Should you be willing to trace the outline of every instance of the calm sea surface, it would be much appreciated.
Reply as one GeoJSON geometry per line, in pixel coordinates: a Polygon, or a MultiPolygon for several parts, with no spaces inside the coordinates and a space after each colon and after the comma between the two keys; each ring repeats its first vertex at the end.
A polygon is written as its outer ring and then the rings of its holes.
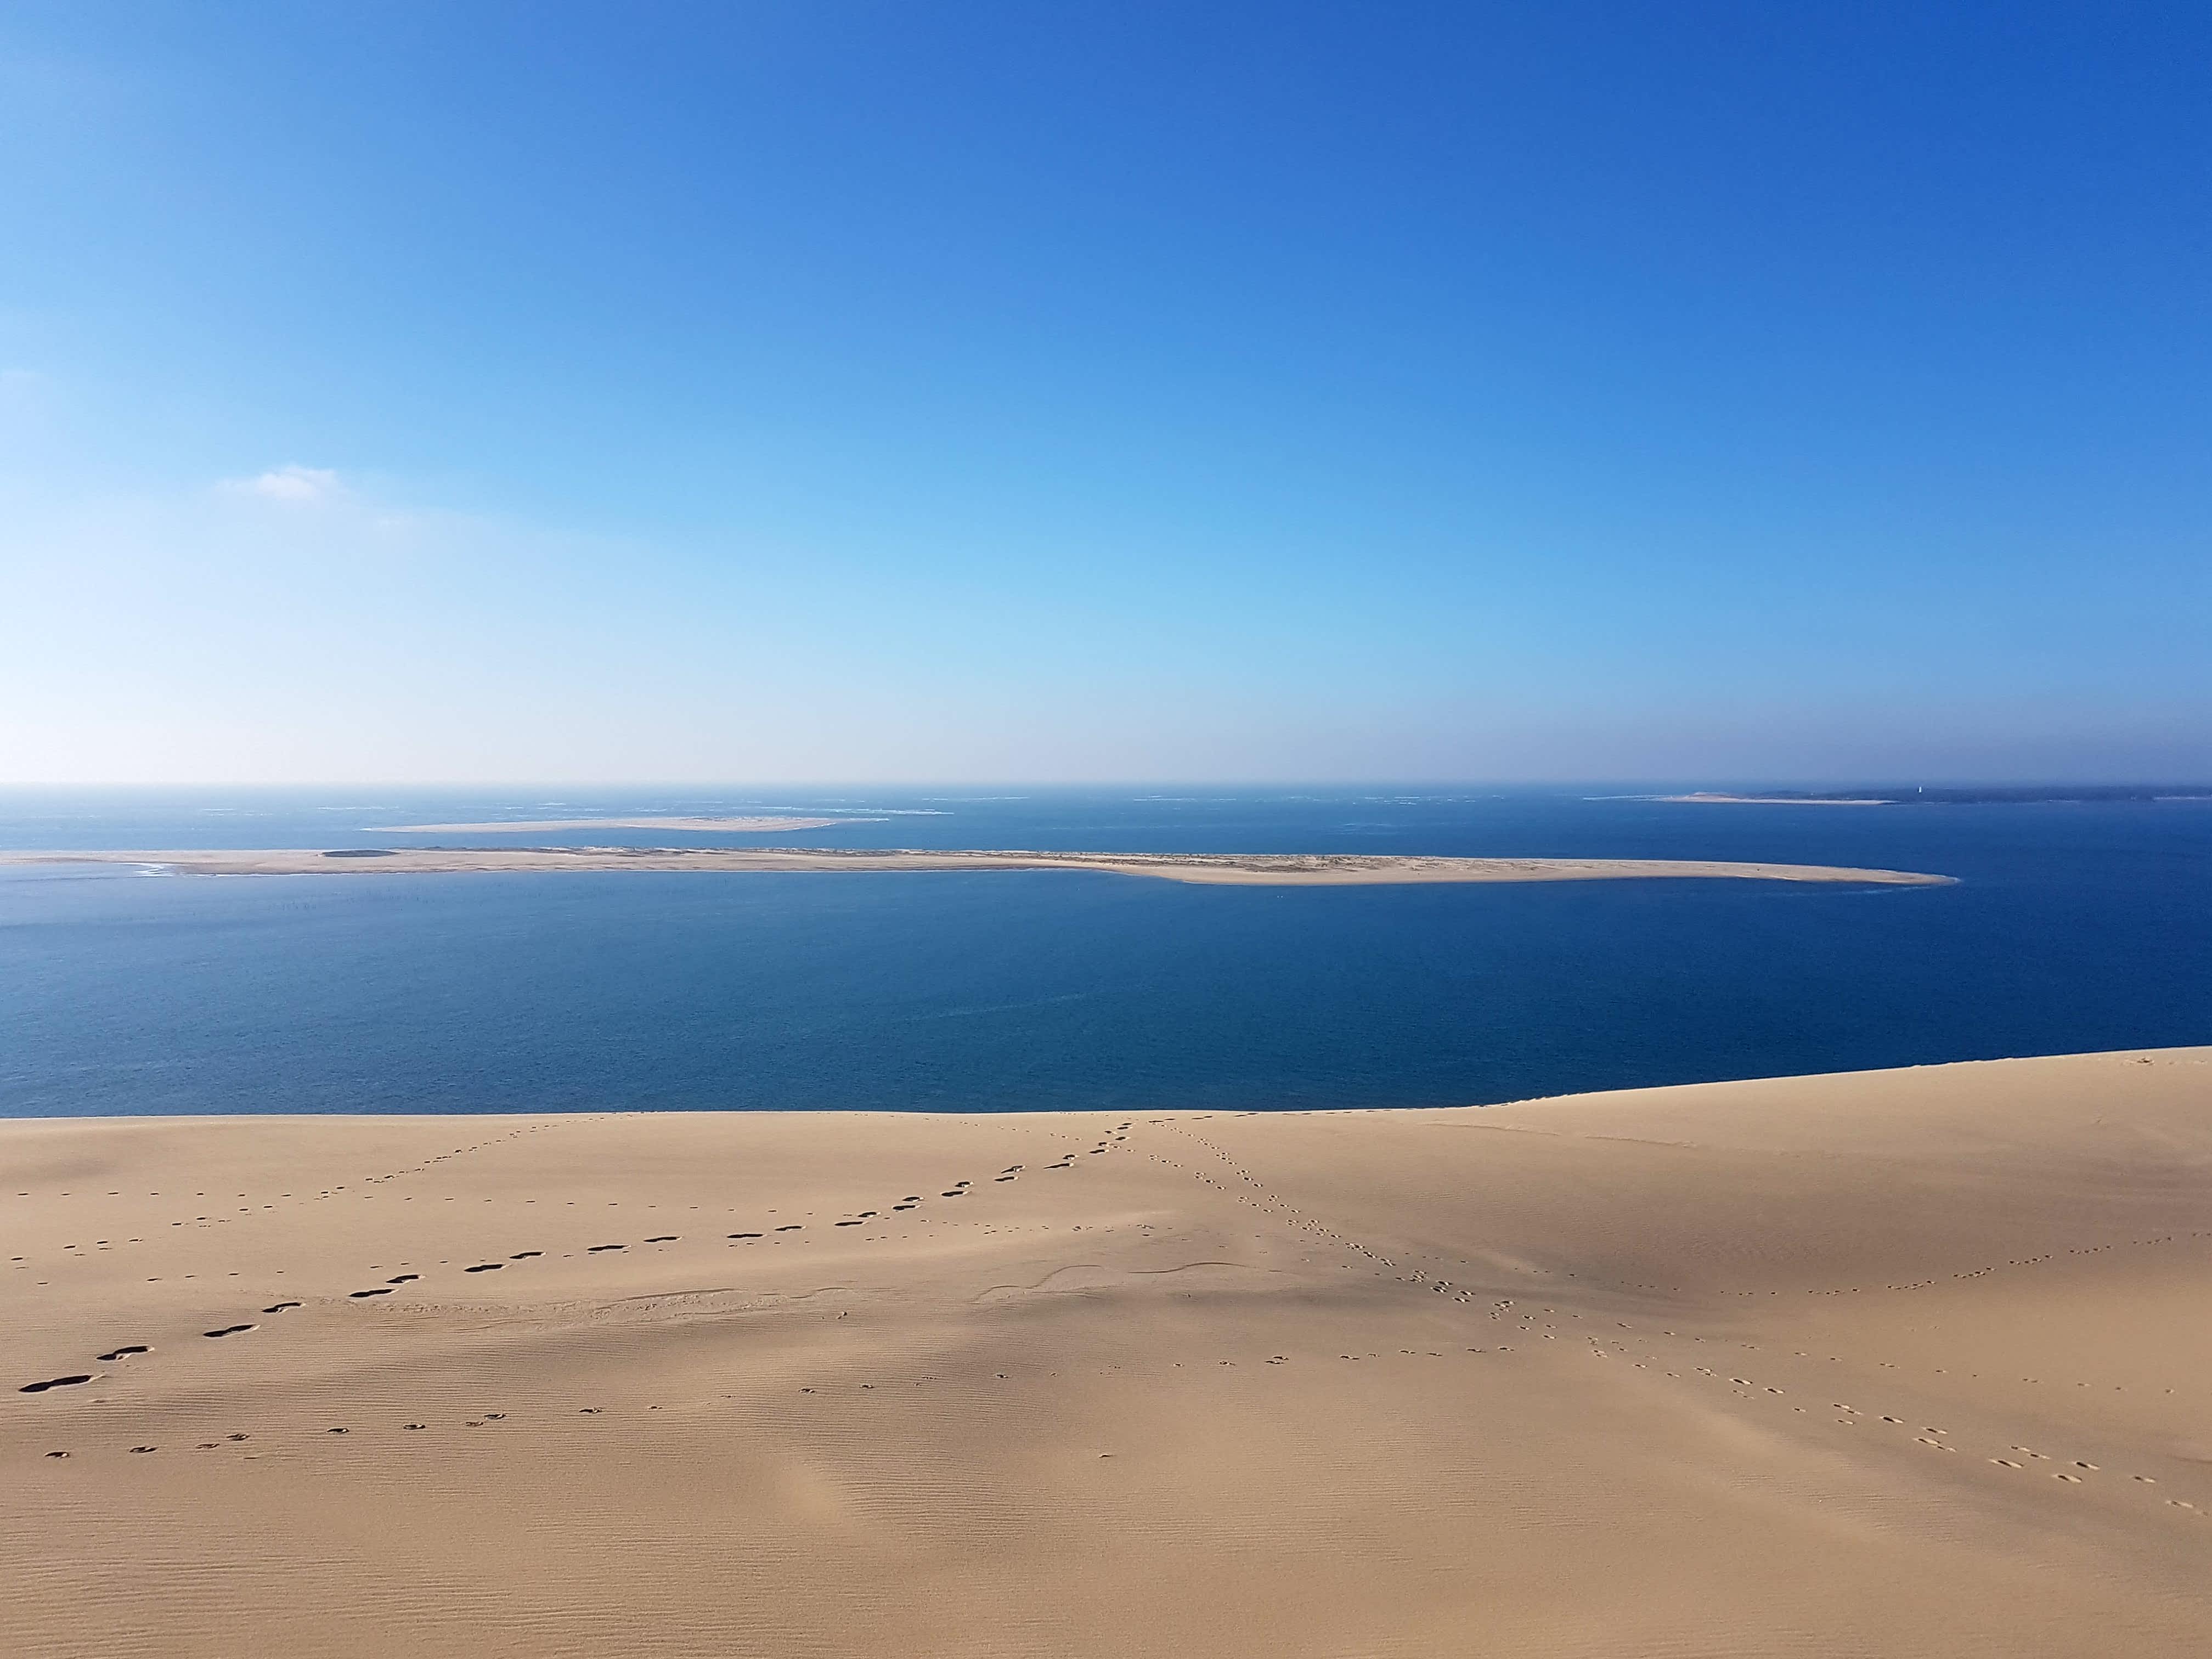
{"type": "Polygon", "coordinates": [[[461,837],[394,835],[389,825],[498,817],[823,810],[881,820],[761,838],[611,831],[471,837],[465,844],[725,844],[1655,857],[1811,862],[1943,872],[1956,887],[1863,890],[1712,880],[1347,889],[1209,888],[1076,872],[727,875],[633,873],[198,878],[0,867],[0,1115],[819,1108],[976,1109],[1391,1106],[1484,1103],[1580,1090],[2212,1041],[2212,805],[1837,807],[1676,805],[1560,793],[1094,793],[698,795],[172,795],[0,792],[0,847],[49,848],[454,845],[461,837]]]}

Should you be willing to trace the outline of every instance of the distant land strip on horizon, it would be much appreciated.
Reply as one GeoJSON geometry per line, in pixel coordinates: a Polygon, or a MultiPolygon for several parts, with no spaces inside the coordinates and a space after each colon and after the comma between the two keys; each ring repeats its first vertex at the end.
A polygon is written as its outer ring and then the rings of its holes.
{"type": "Polygon", "coordinates": [[[311,874],[347,872],[432,872],[622,870],[763,872],[835,871],[949,872],[1001,869],[1074,869],[1160,878],[1189,884],[1256,885],[1344,885],[1535,882],[1662,878],[1727,878],[1899,885],[1950,885],[1956,878],[1922,872],[1795,864],[1671,860],[1431,857],[1335,854],[1132,854],[997,850],[853,850],[832,848],[653,848],[585,847],[514,848],[383,848],[27,852],[0,854],[0,862],[35,865],[93,863],[145,866],[181,874],[311,874]]]}
{"type": "Polygon", "coordinates": [[[2212,801],[2212,786],[2166,786],[1997,787],[1869,787],[1846,791],[1826,792],[1774,789],[1752,793],[1707,791],[1644,797],[1656,802],[1680,804],[1826,805],[1839,805],[2028,804],[2107,804],[2212,801]]]}

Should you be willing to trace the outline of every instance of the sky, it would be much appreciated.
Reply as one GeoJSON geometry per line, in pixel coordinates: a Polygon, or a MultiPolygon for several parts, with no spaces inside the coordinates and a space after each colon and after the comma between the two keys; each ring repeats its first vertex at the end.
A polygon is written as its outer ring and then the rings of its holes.
{"type": "Polygon", "coordinates": [[[2199,781],[2212,769],[2212,10],[2195,3],[1851,3],[856,0],[573,4],[562,0],[13,0],[0,14],[0,782],[2199,781]]]}

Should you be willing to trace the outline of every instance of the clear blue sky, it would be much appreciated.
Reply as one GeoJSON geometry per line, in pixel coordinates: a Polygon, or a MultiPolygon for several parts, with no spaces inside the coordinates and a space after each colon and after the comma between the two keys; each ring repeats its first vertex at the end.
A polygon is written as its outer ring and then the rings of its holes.
{"type": "Polygon", "coordinates": [[[0,781],[2201,778],[2212,773],[2212,9],[2199,4],[1204,3],[550,3],[14,1],[0,16],[0,781]]]}

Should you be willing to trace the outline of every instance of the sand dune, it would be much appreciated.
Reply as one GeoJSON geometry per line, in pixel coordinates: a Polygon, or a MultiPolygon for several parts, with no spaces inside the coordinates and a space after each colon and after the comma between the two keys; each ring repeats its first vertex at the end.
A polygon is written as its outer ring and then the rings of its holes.
{"type": "Polygon", "coordinates": [[[0,864],[111,863],[188,874],[293,874],[637,870],[706,872],[858,871],[939,872],[1069,869],[1151,877],[1200,884],[1334,885],[1524,882],[1680,878],[1911,885],[1948,885],[1954,878],[1936,874],[1835,866],[1675,860],[1428,857],[1346,854],[1164,854],[982,850],[853,850],[816,848],[659,848],[578,847],[522,848],[380,848],[0,853],[0,864]]]}
{"type": "Polygon", "coordinates": [[[6,1516],[0,1650],[23,1655],[2177,1655],[2212,1648],[2212,1050],[2189,1048],[1591,1096],[1473,1111],[1001,1117],[761,1115],[60,1121],[0,1123],[8,1250],[0,1508],[6,1516]]]}

